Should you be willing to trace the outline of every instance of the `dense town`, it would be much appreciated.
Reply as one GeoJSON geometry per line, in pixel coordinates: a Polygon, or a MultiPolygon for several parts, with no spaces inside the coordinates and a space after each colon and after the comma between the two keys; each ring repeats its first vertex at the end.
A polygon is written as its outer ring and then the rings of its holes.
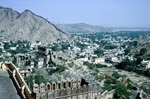
{"type": "Polygon", "coordinates": [[[48,83],[46,82],[53,83],[62,82],[81,79],[90,84],[99,84],[101,87],[101,93],[105,93],[107,91],[111,91],[115,89],[115,93],[116,97],[124,97],[129,98],[140,97],[144,97],[148,98],[150,93],[149,90],[150,86],[149,82],[150,82],[149,76],[150,72],[149,67],[150,69],[150,60],[146,60],[142,59],[138,64],[137,62],[139,59],[132,54],[131,55],[128,51],[129,46],[135,45],[136,47],[137,43],[136,38],[142,34],[135,32],[132,33],[128,32],[117,32],[111,33],[103,33],[87,34],[83,33],[79,34],[72,34],[74,41],[72,42],[65,42],[59,41],[59,39],[57,43],[52,43],[48,45],[44,45],[38,41],[36,42],[30,43],[26,41],[9,42],[3,41],[0,45],[1,56],[0,57],[1,61],[12,61],[17,67],[19,71],[24,78],[31,91],[35,91],[33,89],[35,84],[48,83]],[[135,60],[137,64],[133,70],[135,60]],[[127,60],[128,64],[124,64],[127,60]],[[120,67],[122,66],[126,66],[126,68],[120,67]]]}

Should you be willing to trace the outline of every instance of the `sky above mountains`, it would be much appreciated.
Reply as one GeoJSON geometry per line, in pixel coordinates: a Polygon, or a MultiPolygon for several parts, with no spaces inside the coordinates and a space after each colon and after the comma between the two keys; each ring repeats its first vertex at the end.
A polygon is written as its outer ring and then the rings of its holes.
{"type": "Polygon", "coordinates": [[[95,25],[110,27],[150,27],[150,0],[0,0],[0,6],[11,8],[18,11],[18,12],[22,12],[27,9],[28,9],[37,14],[44,17],[45,18],[52,22],[57,24],[76,23],[86,23],[90,24],[95,25]]]}

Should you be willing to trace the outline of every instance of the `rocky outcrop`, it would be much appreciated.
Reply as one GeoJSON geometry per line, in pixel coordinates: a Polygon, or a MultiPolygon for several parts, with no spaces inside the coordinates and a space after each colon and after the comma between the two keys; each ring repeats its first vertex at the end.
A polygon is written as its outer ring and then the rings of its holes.
{"type": "Polygon", "coordinates": [[[140,36],[137,41],[138,41],[143,44],[146,43],[150,43],[150,33],[147,33],[147,34],[140,36]]]}

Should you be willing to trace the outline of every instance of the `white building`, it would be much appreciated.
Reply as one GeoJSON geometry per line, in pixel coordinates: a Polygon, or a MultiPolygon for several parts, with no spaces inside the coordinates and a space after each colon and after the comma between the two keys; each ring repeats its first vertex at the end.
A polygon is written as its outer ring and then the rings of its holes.
{"type": "Polygon", "coordinates": [[[16,50],[16,47],[10,47],[11,50],[16,50]]]}
{"type": "Polygon", "coordinates": [[[94,63],[98,64],[103,63],[105,62],[105,58],[95,58],[95,59],[94,63]]]}
{"type": "Polygon", "coordinates": [[[79,58],[80,60],[86,62],[84,61],[88,61],[88,57],[84,57],[86,58],[79,58]]]}
{"type": "Polygon", "coordinates": [[[147,68],[145,69],[149,69],[150,67],[150,60],[143,60],[141,63],[147,68]]]}
{"type": "Polygon", "coordinates": [[[114,62],[119,62],[118,58],[116,57],[111,57],[111,61],[114,62]]]}
{"type": "Polygon", "coordinates": [[[150,67],[150,60],[146,66],[146,69],[149,69],[150,67]]]}

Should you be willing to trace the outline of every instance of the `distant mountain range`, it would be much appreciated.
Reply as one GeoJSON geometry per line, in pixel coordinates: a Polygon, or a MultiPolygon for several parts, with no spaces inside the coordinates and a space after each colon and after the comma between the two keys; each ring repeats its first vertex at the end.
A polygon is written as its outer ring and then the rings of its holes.
{"type": "Polygon", "coordinates": [[[111,30],[107,28],[100,26],[95,26],[83,23],[79,23],[75,24],[57,24],[58,27],[70,33],[89,33],[104,32],[111,32],[111,30]]]}
{"type": "Polygon", "coordinates": [[[25,12],[20,13],[9,8],[0,7],[0,38],[6,41],[10,41],[25,40],[33,42],[38,41],[43,42],[41,43],[46,43],[57,42],[59,40],[69,41],[71,39],[69,34],[68,34],[60,29],[56,26],[47,20],[40,16],[39,16],[28,10],[23,11],[25,12]]]}
{"type": "Polygon", "coordinates": [[[108,28],[112,30],[112,32],[126,31],[150,31],[150,27],[110,27],[108,28]]]}

